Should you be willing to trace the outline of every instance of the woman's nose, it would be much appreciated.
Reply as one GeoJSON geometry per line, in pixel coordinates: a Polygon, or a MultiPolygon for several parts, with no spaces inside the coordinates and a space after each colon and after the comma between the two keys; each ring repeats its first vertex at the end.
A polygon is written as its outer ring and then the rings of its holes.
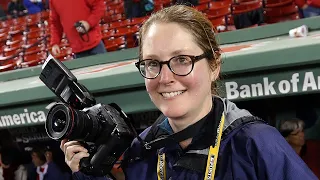
{"type": "Polygon", "coordinates": [[[168,65],[163,65],[161,69],[161,71],[159,75],[160,76],[160,80],[159,83],[167,84],[173,82],[174,80],[174,75],[169,68],[168,65]]]}

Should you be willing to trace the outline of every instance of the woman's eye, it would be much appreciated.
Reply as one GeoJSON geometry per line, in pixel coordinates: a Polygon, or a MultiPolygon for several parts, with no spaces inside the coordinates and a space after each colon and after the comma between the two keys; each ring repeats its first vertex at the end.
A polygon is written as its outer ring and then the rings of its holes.
{"type": "Polygon", "coordinates": [[[147,67],[149,68],[153,68],[158,67],[158,62],[155,61],[151,61],[147,63],[147,67]]]}
{"type": "Polygon", "coordinates": [[[187,61],[188,60],[184,57],[179,57],[178,60],[179,63],[186,63],[187,61]]]}
{"type": "Polygon", "coordinates": [[[191,60],[187,57],[186,57],[180,56],[182,57],[177,57],[176,62],[179,64],[190,64],[191,60]]]}

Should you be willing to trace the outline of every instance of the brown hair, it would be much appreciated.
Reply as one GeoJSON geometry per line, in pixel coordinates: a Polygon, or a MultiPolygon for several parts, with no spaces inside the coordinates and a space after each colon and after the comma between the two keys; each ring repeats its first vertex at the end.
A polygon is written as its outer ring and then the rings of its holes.
{"type": "MultiPolygon", "coordinates": [[[[180,25],[190,31],[193,36],[195,41],[201,49],[205,52],[212,52],[213,58],[208,59],[208,63],[212,71],[216,70],[217,67],[221,65],[220,54],[221,51],[217,42],[216,42],[214,29],[212,24],[205,15],[193,8],[188,6],[182,5],[174,5],[163,9],[151,15],[151,16],[143,25],[140,29],[139,34],[140,39],[139,40],[139,59],[142,59],[142,49],[144,37],[151,25],[157,22],[170,23],[176,23],[180,25]]],[[[211,82],[211,90],[212,94],[217,94],[216,87],[216,81],[211,82]]]]}

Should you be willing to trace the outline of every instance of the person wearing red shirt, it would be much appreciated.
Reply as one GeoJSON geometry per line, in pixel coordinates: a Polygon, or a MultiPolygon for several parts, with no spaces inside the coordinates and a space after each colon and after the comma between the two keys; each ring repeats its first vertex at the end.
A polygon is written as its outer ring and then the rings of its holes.
{"type": "Polygon", "coordinates": [[[106,52],[102,39],[102,36],[99,24],[100,20],[104,13],[105,7],[104,0],[50,0],[49,2],[50,12],[50,16],[49,20],[51,33],[51,38],[52,52],[54,56],[60,54],[60,49],[59,45],[62,38],[63,32],[65,33],[73,52],[77,58],[83,57],[87,56],[106,52]],[[76,26],[77,22],[80,22],[80,26],[76,26]]]}
{"type": "Polygon", "coordinates": [[[304,17],[306,18],[315,16],[319,16],[320,14],[320,0],[295,0],[296,5],[302,10],[303,14],[304,17]]]}

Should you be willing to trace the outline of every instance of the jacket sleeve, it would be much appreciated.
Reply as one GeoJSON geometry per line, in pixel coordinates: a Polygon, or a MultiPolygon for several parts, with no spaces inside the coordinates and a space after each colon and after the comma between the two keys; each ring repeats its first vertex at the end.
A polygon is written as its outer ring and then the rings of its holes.
{"type": "Polygon", "coordinates": [[[272,180],[276,179],[287,180],[299,180],[303,179],[308,180],[314,180],[318,179],[307,166],[304,162],[287,142],[281,135],[278,130],[268,125],[259,123],[243,129],[242,133],[246,134],[248,139],[246,143],[243,143],[246,145],[247,153],[254,164],[254,168],[256,173],[257,179],[267,179],[272,180]]]}
{"type": "Polygon", "coordinates": [[[56,12],[54,6],[52,4],[52,0],[49,1],[50,13],[49,20],[51,37],[51,41],[50,43],[51,45],[60,44],[61,39],[62,37],[63,31],[63,27],[62,27],[58,13],[56,12]]]}
{"type": "Polygon", "coordinates": [[[100,21],[103,16],[105,11],[105,7],[104,0],[88,0],[89,3],[90,1],[90,6],[89,4],[91,11],[90,15],[87,20],[91,28],[94,27],[99,24],[100,21]]]}
{"type": "Polygon", "coordinates": [[[105,177],[97,177],[85,175],[85,174],[79,171],[72,174],[72,179],[75,180],[109,180],[109,178],[105,177]]]}
{"type": "Polygon", "coordinates": [[[34,5],[30,0],[23,0],[23,4],[25,8],[29,9],[30,7],[34,5]]]}
{"type": "Polygon", "coordinates": [[[44,179],[49,180],[59,180],[57,179],[61,180],[66,179],[67,176],[64,174],[58,166],[58,165],[53,162],[51,162],[47,165],[49,166],[47,172],[47,173],[44,178],[44,179]]]}

